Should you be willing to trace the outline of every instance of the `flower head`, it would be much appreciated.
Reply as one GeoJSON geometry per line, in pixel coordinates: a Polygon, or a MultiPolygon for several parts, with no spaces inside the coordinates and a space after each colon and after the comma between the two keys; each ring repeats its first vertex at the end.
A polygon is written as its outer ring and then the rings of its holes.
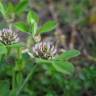
{"type": "Polygon", "coordinates": [[[18,42],[19,40],[18,35],[16,33],[16,31],[15,33],[12,29],[8,28],[4,29],[6,28],[2,29],[4,30],[0,30],[0,42],[1,42],[6,45],[10,45],[18,42]]]}
{"type": "Polygon", "coordinates": [[[44,59],[48,59],[53,58],[56,54],[57,50],[54,45],[51,44],[53,43],[47,42],[41,42],[36,44],[35,44],[32,49],[33,55],[37,57],[40,57],[44,59]]]}

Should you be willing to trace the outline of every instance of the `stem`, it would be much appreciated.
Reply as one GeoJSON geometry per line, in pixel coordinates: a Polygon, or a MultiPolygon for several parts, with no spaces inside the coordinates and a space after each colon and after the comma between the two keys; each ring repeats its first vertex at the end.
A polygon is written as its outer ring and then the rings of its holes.
{"type": "Polygon", "coordinates": [[[16,93],[16,96],[18,96],[28,81],[34,72],[34,71],[37,66],[36,64],[30,72],[25,79],[23,83],[20,87],[16,93]]]}
{"type": "Polygon", "coordinates": [[[14,91],[15,87],[15,71],[13,69],[12,80],[12,88],[14,91]]]}
{"type": "Polygon", "coordinates": [[[20,52],[22,52],[21,49],[22,48],[17,48],[17,58],[20,59],[22,58],[22,53],[20,52]]]}
{"type": "Polygon", "coordinates": [[[11,52],[11,47],[7,46],[7,56],[9,56],[11,52]]]}
{"type": "Polygon", "coordinates": [[[31,37],[32,36],[29,36],[27,42],[27,48],[30,48],[31,44],[31,40],[32,42],[31,37]]]}
{"type": "Polygon", "coordinates": [[[33,36],[32,35],[28,37],[27,44],[27,48],[29,48],[29,50],[31,46],[36,43],[33,36]]]}

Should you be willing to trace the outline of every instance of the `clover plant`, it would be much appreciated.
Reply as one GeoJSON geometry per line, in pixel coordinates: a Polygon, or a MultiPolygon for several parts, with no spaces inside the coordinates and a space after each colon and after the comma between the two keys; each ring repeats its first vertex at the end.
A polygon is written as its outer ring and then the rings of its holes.
{"type": "MultiPolygon", "coordinates": [[[[6,67],[2,68],[1,73],[5,73],[6,74],[11,78],[11,82],[4,81],[0,87],[0,90],[2,90],[2,96],[20,96],[21,92],[28,88],[27,87],[26,84],[27,86],[28,81],[36,71],[39,68],[37,67],[42,67],[52,75],[52,74],[56,74],[58,73],[66,75],[70,75],[74,72],[75,68],[74,66],[69,60],[79,55],[80,53],[77,49],[66,50],[60,54],[59,52],[58,54],[58,50],[52,42],[41,40],[37,42],[36,41],[35,36],[40,35],[43,33],[51,31],[57,27],[57,25],[56,21],[52,20],[50,20],[41,26],[39,28],[39,23],[40,19],[38,15],[33,11],[32,10],[28,12],[26,22],[21,21],[14,24],[15,28],[19,30],[19,31],[28,33],[29,35],[28,40],[30,41],[29,44],[24,43],[20,42],[19,34],[18,34],[13,30],[14,28],[4,28],[4,29],[0,31],[0,64],[3,66],[2,64],[5,64],[6,67]],[[14,58],[12,63],[7,60],[10,60],[10,56],[14,58]],[[7,86],[11,86],[10,88],[7,86]],[[5,89],[6,91],[6,92],[4,91],[5,89]],[[26,85],[26,89],[25,87],[26,85]]],[[[12,10],[12,12],[19,13],[23,10],[23,8],[25,5],[21,7],[22,3],[18,4],[20,5],[16,5],[15,9],[14,9],[12,4],[9,4],[9,7],[12,7],[15,11],[12,10]]],[[[5,8],[1,2],[0,4],[0,10],[4,18],[6,18],[8,12],[7,11],[9,10],[5,10],[5,8]]],[[[24,1],[24,3],[23,0],[22,1],[24,4],[25,0],[24,1]]],[[[12,61],[12,59],[11,57],[11,61],[12,61]]]]}

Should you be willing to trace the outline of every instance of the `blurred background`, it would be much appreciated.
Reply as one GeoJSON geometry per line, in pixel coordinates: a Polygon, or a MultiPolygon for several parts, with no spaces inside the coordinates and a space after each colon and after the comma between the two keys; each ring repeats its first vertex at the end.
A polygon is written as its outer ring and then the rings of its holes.
{"type": "MultiPolygon", "coordinates": [[[[23,13],[22,13],[13,20],[12,22],[22,21],[26,22],[26,16],[28,12],[28,10],[33,10],[38,13],[38,14],[40,17],[40,26],[45,22],[52,19],[56,20],[58,24],[57,28],[53,32],[49,32],[41,35],[42,39],[45,39],[50,40],[55,43],[58,48],[58,49],[62,50],[63,49],[72,49],[74,48],[80,50],[81,54],[80,56],[76,58],[71,60],[76,68],[76,69],[73,75],[71,76],[55,76],[52,78],[45,76],[45,78],[43,77],[39,77],[42,75],[38,75],[40,80],[37,81],[39,82],[34,81],[34,85],[32,86],[35,86],[34,93],[34,95],[36,90],[37,94],[36,96],[96,96],[96,0],[28,0],[28,4],[26,8],[23,13]],[[44,95],[44,92],[47,92],[47,95],[44,95]],[[42,80],[44,81],[42,84],[42,80]]],[[[0,29],[7,26],[6,21],[3,17],[1,13],[0,15],[0,29]]],[[[19,3],[19,0],[0,0],[4,2],[5,6],[10,2],[15,5],[19,3]]],[[[26,36],[26,34],[24,33],[20,33],[21,39],[23,40],[26,36]]]]}

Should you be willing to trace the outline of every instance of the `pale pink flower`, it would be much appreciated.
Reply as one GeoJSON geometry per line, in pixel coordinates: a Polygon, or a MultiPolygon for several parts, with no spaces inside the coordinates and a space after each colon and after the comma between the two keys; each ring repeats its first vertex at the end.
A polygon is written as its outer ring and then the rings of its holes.
{"type": "Polygon", "coordinates": [[[0,42],[6,45],[9,45],[19,42],[19,38],[16,32],[15,33],[12,29],[8,28],[4,28],[3,30],[0,30],[0,42]]]}
{"type": "Polygon", "coordinates": [[[41,42],[36,44],[32,47],[32,51],[34,56],[42,58],[47,59],[53,58],[56,54],[57,50],[54,45],[51,44],[53,43],[47,42],[41,42]]]}

